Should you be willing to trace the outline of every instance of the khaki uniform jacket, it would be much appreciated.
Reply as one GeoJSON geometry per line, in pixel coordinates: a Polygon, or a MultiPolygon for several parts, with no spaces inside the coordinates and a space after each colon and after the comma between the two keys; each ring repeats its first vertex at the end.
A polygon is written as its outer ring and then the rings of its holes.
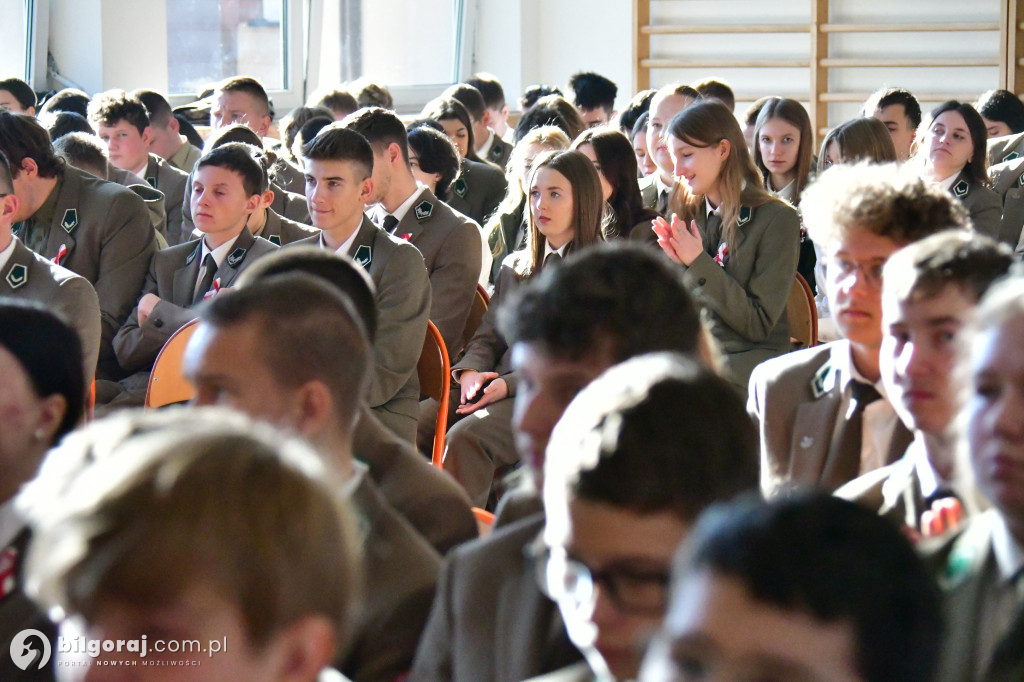
{"type": "Polygon", "coordinates": [[[268,208],[264,225],[257,235],[278,246],[282,246],[300,240],[318,236],[320,231],[310,225],[304,224],[282,217],[273,210],[268,208]]]}
{"type": "Polygon", "coordinates": [[[95,374],[101,339],[101,318],[98,298],[91,284],[82,277],[35,254],[15,237],[13,251],[0,276],[0,298],[10,298],[33,301],[42,304],[62,318],[77,332],[82,344],[84,374],[87,388],[91,383],[95,374]]]}
{"type": "MultiPolygon", "coordinates": [[[[143,324],[139,325],[137,305],[114,339],[113,345],[121,367],[128,372],[145,372],[147,376],[160,350],[173,333],[197,316],[193,308],[194,292],[202,262],[202,239],[197,239],[160,251],[154,256],[141,295],[152,293],[161,298],[143,324]]],[[[264,239],[254,237],[244,228],[233,243],[228,255],[218,268],[215,279],[219,279],[221,288],[230,287],[244,269],[263,255],[274,251],[278,248],[264,239]]]]}
{"type": "Polygon", "coordinates": [[[476,285],[481,271],[482,250],[479,226],[469,218],[456,212],[435,197],[429,189],[424,187],[419,192],[412,206],[395,228],[393,235],[410,242],[421,252],[429,275],[431,290],[431,306],[430,319],[437,327],[443,338],[450,357],[455,358],[461,350],[463,333],[469,313],[475,298],[476,285]]]}
{"type": "Polygon", "coordinates": [[[493,531],[490,535],[457,548],[448,555],[442,571],[430,617],[417,651],[409,682],[518,682],[536,675],[560,669],[583,658],[570,642],[557,606],[540,591],[537,583],[535,561],[527,555],[527,548],[537,540],[544,527],[544,516],[540,513],[493,531]]]}
{"type": "Polygon", "coordinates": [[[183,143],[181,147],[170,157],[166,159],[169,164],[187,174],[191,173],[202,154],[202,150],[192,144],[182,137],[183,143]]]}
{"type": "Polygon", "coordinates": [[[371,410],[364,409],[355,431],[353,449],[354,455],[368,465],[370,476],[388,502],[443,557],[454,546],[478,537],[478,530],[475,518],[470,509],[470,501],[464,490],[451,476],[434,466],[408,443],[398,438],[379,421],[371,410]]]}
{"type": "Polygon", "coordinates": [[[888,465],[864,474],[844,485],[835,491],[835,496],[855,502],[876,512],[881,516],[891,520],[900,527],[907,526],[920,531],[921,514],[930,508],[921,492],[921,486],[912,457],[905,454],[902,458],[888,465]]]}
{"type": "MultiPolygon", "coordinates": [[[[954,533],[921,544],[919,548],[937,579],[942,593],[942,607],[945,623],[945,631],[940,652],[938,673],[935,678],[936,682],[960,682],[977,679],[983,682],[1018,682],[1024,678],[1024,647],[1016,646],[1009,649],[1011,655],[996,668],[990,662],[986,671],[977,671],[975,661],[981,623],[987,618],[984,607],[986,593],[1001,577],[992,549],[993,527],[998,512],[992,509],[971,518],[954,533]]],[[[1024,609],[1019,609],[1016,617],[1018,622],[1024,617],[1024,609]]]]}
{"type": "Polygon", "coordinates": [[[486,160],[501,169],[505,169],[513,149],[513,145],[505,141],[498,135],[494,134],[492,138],[492,143],[487,153],[486,160]]]}
{"type": "Polygon", "coordinates": [[[188,177],[186,173],[176,168],[160,157],[151,153],[144,177],[145,181],[151,186],[164,194],[165,200],[166,220],[165,235],[169,245],[179,244],[188,239],[189,235],[182,233],[183,222],[182,209],[188,177]]]}
{"type": "Polygon", "coordinates": [[[361,591],[362,607],[355,620],[354,635],[350,646],[341,651],[341,658],[335,662],[335,667],[355,682],[393,682],[401,678],[409,669],[430,610],[440,566],[440,557],[385,500],[368,476],[363,472],[350,498],[362,540],[362,563],[364,587],[361,591]]]}
{"type": "MultiPolygon", "coordinates": [[[[374,376],[367,402],[386,426],[409,442],[414,442],[419,410],[419,383],[416,368],[425,338],[431,303],[431,288],[423,257],[414,246],[385,232],[364,216],[348,255],[362,265],[374,282],[378,316],[377,334],[374,344],[374,376]]],[[[292,244],[319,246],[320,236],[297,241],[292,244]]]]}
{"type": "MultiPolygon", "coordinates": [[[[751,375],[747,408],[758,430],[761,450],[761,490],[767,498],[791,485],[819,486],[833,490],[847,481],[823,482],[822,477],[827,467],[842,400],[841,381],[835,368],[850,351],[848,341],[840,340],[833,343],[792,352],[758,366],[751,375]]],[[[913,436],[898,420],[886,459],[889,464],[903,455],[913,436]]]]}
{"type": "Polygon", "coordinates": [[[740,212],[736,243],[725,257],[724,267],[706,252],[710,249],[721,253],[721,245],[709,245],[706,229],[707,216],[702,205],[696,218],[706,248],[684,272],[684,281],[703,307],[712,332],[723,353],[723,374],[743,393],[746,389],[751,370],[762,362],[791,350],[790,334],[785,309],[795,278],[800,243],[799,218],[795,209],[782,202],[773,201],[756,207],[743,207],[740,212]]]}
{"type": "Polygon", "coordinates": [[[479,224],[483,225],[498,206],[503,198],[507,189],[507,183],[504,174],[493,166],[463,158],[461,162],[461,173],[449,189],[447,203],[455,210],[473,219],[479,224]]]}
{"type": "Polygon", "coordinates": [[[996,165],[990,168],[990,175],[992,179],[994,191],[1002,197],[1002,228],[999,235],[999,240],[1007,244],[1018,252],[1024,250],[1021,239],[1024,228],[1024,163],[1024,157],[1020,157],[996,165]]]}
{"type": "Polygon", "coordinates": [[[496,282],[505,258],[512,253],[526,248],[527,231],[524,213],[526,202],[525,197],[516,210],[491,217],[491,230],[488,236],[488,242],[492,255],[492,262],[490,280],[492,284],[496,282]]]}
{"type": "Polygon", "coordinates": [[[1011,134],[1011,135],[987,139],[988,164],[990,167],[1004,162],[1013,160],[1017,158],[1024,157],[1024,133],[1011,134]]]}
{"type": "Polygon", "coordinates": [[[288,192],[302,195],[305,190],[305,180],[303,172],[280,154],[274,153],[274,162],[271,172],[275,184],[282,188],[288,192]]]}
{"type": "Polygon", "coordinates": [[[136,194],[116,184],[100,180],[73,167],[66,167],[52,222],[50,226],[36,226],[36,230],[49,228],[46,242],[40,255],[52,261],[64,250],[59,264],[86,279],[92,284],[98,297],[101,314],[102,334],[97,373],[99,379],[116,379],[121,374],[111,344],[114,336],[138,301],[151,259],[156,249],[156,239],[145,205],[136,194]]]}
{"type": "Polygon", "coordinates": [[[1001,239],[1002,223],[1002,202],[999,195],[991,189],[981,184],[969,181],[961,172],[950,188],[950,194],[959,199],[967,210],[976,231],[997,240],[1001,239]]]}

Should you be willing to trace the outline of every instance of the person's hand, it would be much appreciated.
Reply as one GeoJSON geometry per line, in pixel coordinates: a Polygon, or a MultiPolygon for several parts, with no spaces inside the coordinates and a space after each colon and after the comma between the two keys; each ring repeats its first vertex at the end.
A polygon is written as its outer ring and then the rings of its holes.
{"type": "Polygon", "coordinates": [[[496,372],[479,372],[475,370],[464,370],[458,377],[461,390],[461,396],[460,405],[466,405],[472,399],[486,382],[499,376],[496,372]]]}
{"type": "Polygon", "coordinates": [[[956,497],[948,497],[933,501],[930,509],[923,512],[921,518],[922,536],[927,537],[935,537],[941,535],[954,528],[962,521],[965,515],[961,502],[956,497]]]}
{"type": "Polygon", "coordinates": [[[150,293],[145,295],[138,301],[138,320],[140,325],[143,324],[150,315],[155,307],[161,300],[159,297],[154,294],[150,293]]]}
{"type": "Polygon", "coordinates": [[[703,241],[695,220],[691,221],[689,227],[673,213],[671,225],[664,219],[660,217],[652,221],[652,227],[658,238],[658,244],[662,249],[672,260],[687,266],[691,265],[703,250],[703,241]]]}
{"type": "MultiPolygon", "coordinates": [[[[470,414],[490,404],[508,397],[508,388],[504,379],[498,378],[496,373],[491,372],[479,373],[480,374],[489,377],[483,381],[491,380],[490,382],[482,391],[478,399],[471,403],[464,399],[462,403],[456,409],[457,414],[465,415],[470,414]]],[[[468,398],[473,398],[477,393],[475,392],[468,398]]]]}

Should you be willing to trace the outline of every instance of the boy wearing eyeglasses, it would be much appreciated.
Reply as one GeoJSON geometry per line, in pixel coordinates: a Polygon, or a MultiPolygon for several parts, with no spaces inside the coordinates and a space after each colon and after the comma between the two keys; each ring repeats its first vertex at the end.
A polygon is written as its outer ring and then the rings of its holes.
{"type": "Polygon", "coordinates": [[[635,680],[646,639],[658,626],[666,610],[672,557],[705,507],[757,487],[757,437],[738,397],[728,383],[693,360],[661,352],[636,357],[608,370],[575,398],[553,431],[546,460],[543,499],[547,516],[536,564],[540,587],[557,602],[571,639],[584,655],[586,662],[534,680],[635,680]]]}
{"type": "Polygon", "coordinates": [[[831,168],[803,196],[800,207],[809,235],[824,253],[827,297],[842,340],[792,353],[761,363],[750,376],[748,410],[760,430],[762,491],[767,497],[793,486],[812,486],[830,492],[861,475],[901,458],[913,437],[894,412],[881,381],[879,356],[882,340],[881,298],[882,270],[890,255],[901,247],[947,228],[966,226],[967,218],[956,202],[919,179],[900,171],[896,165],[861,164],[831,168]]]}

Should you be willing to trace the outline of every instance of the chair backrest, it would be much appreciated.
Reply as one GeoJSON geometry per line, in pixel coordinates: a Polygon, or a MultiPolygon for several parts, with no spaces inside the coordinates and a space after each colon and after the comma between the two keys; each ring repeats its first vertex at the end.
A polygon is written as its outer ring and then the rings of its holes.
{"type": "Polygon", "coordinates": [[[793,349],[812,347],[818,345],[818,327],[817,310],[813,294],[805,279],[797,272],[787,303],[786,311],[793,349]]]}
{"type": "Polygon", "coordinates": [[[495,518],[493,513],[478,507],[473,507],[472,511],[476,519],[479,536],[486,536],[492,529],[495,518]]]}
{"type": "Polygon", "coordinates": [[[157,357],[150,374],[145,403],[145,407],[158,407],[190,400],[195,394],[193,386],[185,380],[183,373],[183,359],[186,346],[198,323],[198,319],[193,319],[177,330],[165,343],[157,357]]]}
{"type": "Polygon", "coordinates": [[[466,323],[462,337],[462,344],[464,348],[472,338],[479,326],[489,306],[490,298],[485,289],[478,282],[476,289],[474,300],[468,317],[466,323]]]}
{"type": "Polygon", "coordinates": [[[423,346],[417,366],[417,370],[422,396],[432,398],[438,402],[438,410],[432,455],[432,462],[440,468],[442,463],[448,411],[450,376],[450,364],[446,347],[440,333],[434,324],[429,320],[423,346]]]}

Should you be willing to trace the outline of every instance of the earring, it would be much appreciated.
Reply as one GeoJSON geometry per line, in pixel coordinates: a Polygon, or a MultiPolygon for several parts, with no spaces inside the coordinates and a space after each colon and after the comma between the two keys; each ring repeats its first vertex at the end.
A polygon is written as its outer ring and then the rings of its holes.
{"type": "Polygon", "coordinates": [[[44,440],[46,434],[46,430],[41,427],[34,431],[33,436],[35,440],[40,441],[44,440]]]}

